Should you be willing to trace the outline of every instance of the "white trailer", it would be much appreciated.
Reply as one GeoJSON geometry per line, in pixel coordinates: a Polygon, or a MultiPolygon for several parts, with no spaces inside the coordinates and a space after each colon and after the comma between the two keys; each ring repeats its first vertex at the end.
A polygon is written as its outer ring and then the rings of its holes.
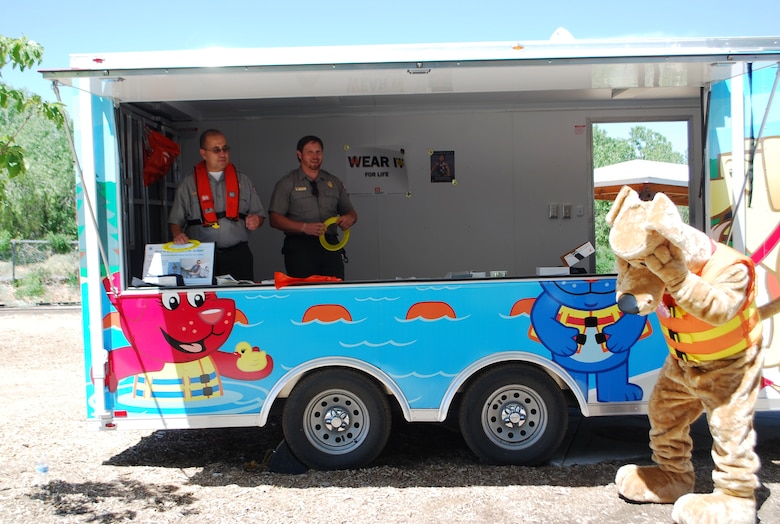
{"type": "MultiPolygon", "coordinates": [[[[613,275],[596,275],[592,256],[576,264],[585,274],[540,277],[536,268],[561,265],[560,255],[589,240],[602,250],[595,238],[592,139],[594,125],[621,122],[683,122],[687,128],[688,188],[684,190],[692,224],[751,255],[760,267],[764,302],[780,295],[777,248],[780,201],[780,115],[776,103],[780,37],[703,39],[500,42],[458,44],[201,50],[73,55],[68,68],[42,72],[61,89],[73,120],[77,169],[88,422],[95,428],[191,428],[265,425],[273,407],[281,409],[286,440],[297,459],[314,468],[360,467],[378,456],[388,437],[392,409],[409,421],[457,420],[468,444],[480,458],[493,463],[538,464],[553,454],[565,431],[569,405],[589,416],[642,413],[666,350],[656,319],[616,314],[613,275]],[[345,179],[360,217],[347,246],[349,261],[345,282],[283,286],[273,276],[282,270],[281,233],[266,226],[253,235],[256,286],[136,287],[132,277],[142,277],[145,246],[169,242],[167,218],[175,187],[198,160],[198,134],[208,128],[222,129],[233,149],[231,160],[252,178],[266,206],[275,181],[295,165],[295,143],[301,135],[316,134],[325,142],[325,168],[345,179]],[[161,331],[193,323],[204,305],[230,319],[228,328],[194,359],[181,363],[161,331]],[[153,129],[179,144],[182,152],[168,175],[148,186],[143,184],[144,138],[153,129]],[[440,153],[454,160],[454,174],[443,180],[431,174],[432,159],[440,153]],[[263,356],[251,367],[238,363],[246,347],[263,356]],[[196,366],[200,382],[189,381],[196,366]]],[[[769,349],[760,409],[777,408],[780,355],[769,320],[765,331],[769,349]]]]}

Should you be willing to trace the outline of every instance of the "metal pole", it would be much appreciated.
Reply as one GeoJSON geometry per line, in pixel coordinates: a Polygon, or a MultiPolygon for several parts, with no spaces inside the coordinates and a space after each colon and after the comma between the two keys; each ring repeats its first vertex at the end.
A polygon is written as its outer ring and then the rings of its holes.
{"type": "Polygon", "coordinates": [[[12,284],[15,283],[15,274],[16,252],[16,247],[17,241],[15,240],[11,240],[11,248],[12,252],[11,267],[12,278],[11,280],[12,284]]]}

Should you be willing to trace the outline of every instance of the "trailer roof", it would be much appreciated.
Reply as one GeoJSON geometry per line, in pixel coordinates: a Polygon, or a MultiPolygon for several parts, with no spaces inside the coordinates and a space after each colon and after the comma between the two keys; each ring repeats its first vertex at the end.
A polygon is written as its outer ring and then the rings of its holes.
{"type": "Polygon", "coordinates": [[[721,37],[715,38],[659,39],[552,40],[542,41],[300,47],[241,49],[215,48],[174,51],[73,54],[69,68],[40,71],[45,78],[71,85],[76,79],[91,79],[78,87],[120,101],[165,107],[169,118],[179,119],[287,114],[291,112],[325,112],[339,106],[339,112],[381,108],[393,110],[434,104],[461,107],[488,101],[498,106],[631,99],[698,99],[700,87],[734,75],[732,65],[742,62],[773,63],[780,60],[780,37],[721,37]]]}

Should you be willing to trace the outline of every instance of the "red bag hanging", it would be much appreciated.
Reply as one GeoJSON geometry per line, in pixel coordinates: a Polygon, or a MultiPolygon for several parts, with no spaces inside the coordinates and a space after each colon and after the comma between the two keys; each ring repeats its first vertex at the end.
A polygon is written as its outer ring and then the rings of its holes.
{"type": "Polygon", "coordinates": [[[155,182],[167,174],[172,166],[175,159],[180,153],[180,146],[170,139],[162,134],[150,129],[146,132],[144,165],[143,174],[144,185],[147,186],[155,182]]]}

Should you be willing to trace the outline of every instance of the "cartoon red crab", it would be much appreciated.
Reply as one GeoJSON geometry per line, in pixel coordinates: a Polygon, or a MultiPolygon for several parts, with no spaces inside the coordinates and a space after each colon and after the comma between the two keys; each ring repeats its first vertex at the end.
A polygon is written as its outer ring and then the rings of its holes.
{"type": "Polygon", "coordinates": [[[273,369],[273,361],[270,355],[246,342],[239,342],[233,352],[219,351],[230,335],[235,323],[247,324],[246,316],[236,308],[233,299],[219,298],[214,291],[175,289],[149,294],[118,295],[113,293],[107,278],[104,282],[110,301],[117,310],[104,319],[104,327],[115,325],[118,316],[119,324],[130,345],[108,352],[106,387],[115,392],[119,381],[128,376],[135,375],[133,395],[142,398],[197,400],[217,397],[223,394],[222,376],[243,380],[257,380],[267,377],[273,369]]]}

